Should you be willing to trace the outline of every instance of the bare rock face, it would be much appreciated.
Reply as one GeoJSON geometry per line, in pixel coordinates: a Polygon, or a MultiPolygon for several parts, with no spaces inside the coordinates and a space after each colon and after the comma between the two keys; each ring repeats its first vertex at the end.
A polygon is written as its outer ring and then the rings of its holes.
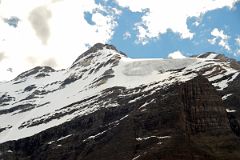
{"type": "Polygon", "coordinates": [[[210,130],[229,129],[229,127],[225,109],[223,102],[222,103],[221,98],[217,93],[214,87],[210,85],[207,79],[203,77],[199,76],[199,77],[192,80],[182,85],[181,86],[181,90],[180,92],[182,97],[182,101],[184,106],[183,115],[185,119],[186,126],[186,130],[191,134],[195,134],[201,132],[206,132],[210,130]]]}
{"type": "Polygon", "coordinates": [[[215,160],[224,159],[233,160],[240,159],[240,145],[239,138],[231,131],[224,105],[220,97],[212,85],[204,78],[199,76],[187,82],[173,85],[163,89],[154,88],[150,91],[144,91],[145,86],[138,87],[133,89],[127,89],[123,87],[115,87],[106,89],[98,99],[98,102],[105,99],[119,103],[119,107],[111,108],[103,108],[90,114],[65,123],[61,125],[51,128],[33,136],[15,141],[11,141],[0,145],[1,159],[33,159],[38,160],[42,159],[99,160],[173,160],[191,160],[195,159],[200,160],[215,160]],[[136,90],[141,91],[136,94],[136,90]]]}
{"type": "Polygon", "coordinates": [[[240,76],[237,76],[235,80],[232,82],[230,84],[227,88],[220,92],[220,93],[223,97],[225,96],[226,98],[223,98],[224,105],[230,110],[232,110],[235,112],[228,112],[228,117],[230,125],[230,126],[232,130],[236,135],[240,137],[240,101],[240,76]]]}

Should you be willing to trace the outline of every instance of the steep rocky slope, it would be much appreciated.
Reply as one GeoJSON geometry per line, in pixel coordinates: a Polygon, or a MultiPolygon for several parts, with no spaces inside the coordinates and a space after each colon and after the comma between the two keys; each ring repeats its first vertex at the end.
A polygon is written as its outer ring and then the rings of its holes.
{"type": "Polygon", "coordinates": [[[238,62],[214,53],[208,53],[195,57],[183,59],[131,59],[111,45],[96,44],[86,52],[80,55],[70,67],[64,70],[56,71],[49,67],[37,67],[23,73],[11,81],[0,84],[0,159],[59,159],[104,160],[108,159],[125,160],[185,159],[240,159],[240,143],[239,139],[240,131],[239,127],[240,85],[238,62]]]}

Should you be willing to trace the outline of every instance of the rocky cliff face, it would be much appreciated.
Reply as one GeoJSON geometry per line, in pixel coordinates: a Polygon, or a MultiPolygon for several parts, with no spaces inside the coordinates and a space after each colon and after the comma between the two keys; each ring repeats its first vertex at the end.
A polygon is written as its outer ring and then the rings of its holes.
{"type": "Polygon", "coordinates": [[[209,53],[201,58],[191,58],[183,60],[132,60],[121,54],[112,46],[98,44],[78,58],[68,70],[58,71],[45,67],[40,67],[26,72],[14,80],[5,84],[0,84],[0,123],[0,141],[0,159],[19,159],[23,160],[36,159],[105,160],[190,160],[194,159],[201,160],[220,160],[226,159],[233,160],[240,159],[239,122],[238,98],[239,94],[239,71],[231,67],[228,62],[205,58],[209,56],[214,57],[213,53],[209,53]],[[36,75],[44,73],[48,76],[36,77],[36,75]],[[43,85],[43,81],[49,83],[43,85]]]}
{"type": "Polygon", "coordinates": [[[112,88],[105,90],[100,99],[110,99],[119,103],[119,107],[113,108],[101,109],[84,117],[80,117],[56,127],[51,128],[36,135],[16,141],[7,142],[0,145],[2,152],[1,157],[4,159],[74,159],[91,160],[96,159],[101,160],[112,159],[116,160],[143,159],[204,159],[236,159],[240,158],[239,149],[240,144],[239,138],[234,135],[230,128],[224,106],[219,95],[207,79],[200,76],[182,84],[176,84],[164,89],[157,90],[154,94],[150,94],[153,90],[146,92],[143,91],[145,86],[129,90],[125,88],[112,88]],[[119,95],[126,95],[136,90],[141,90],[141,94],[130,97],[119,97],[119,95]],[[131,99],[142,94],[147,96],[131,103],[126,103],[127,99],[131,99]]]}
{"type": "Polygon", "coordinates": [[[217,131],[215,130],[226,128],[230,129],[229,128],[228,122],[224,105],[220,97],[213,86],[211,86],[207,79],[200,76],[200,77],[194,79],[186,83],[181,86],[181,94],[184,107],[183,111],[184,119],[186,126],[186,130],[192,134],[202,132],[206,132],[212,130],[217,131]]]}

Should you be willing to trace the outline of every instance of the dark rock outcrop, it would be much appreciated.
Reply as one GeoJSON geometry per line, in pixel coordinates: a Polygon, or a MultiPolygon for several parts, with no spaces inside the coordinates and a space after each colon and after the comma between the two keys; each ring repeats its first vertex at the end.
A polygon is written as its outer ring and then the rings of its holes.
{"type": "Polygon", "coordinates": [[[199,76],[199,77],[192,80],[186,83],[181,86],[181,91],[182,99],[184,107],[184,114],[186,126],[186,130],[192,134],[213,130],[215,131],[219,129],[225,129],[229,128],[227,118],[227,114],[225,110],[225,108],[220,96],[217,93],[214,87],[210,85],[207,79],[203,77],[199,76]]]}
{"type": "Polygon", "coordinates": [[[37,74],[36,77],[37,78],[43,77],[48,75],[47,74],[47,73],[56,71],[52,68],[48,66],[38,66],[34,68],[22,73],[15,78],[14,80],[17,81],[21,79],[25,78],[29,76],[37,74]]]}
{"type": "Polygon", "coordinates": [[[5,93],[5,95],[4,93],[1,97],[0,95],[0,105],[3,106],[7,104],[8,104],[8,102],[16,100],[14,99],[16,98],[9,96],[11,95],[9,95],[5,93]]]}

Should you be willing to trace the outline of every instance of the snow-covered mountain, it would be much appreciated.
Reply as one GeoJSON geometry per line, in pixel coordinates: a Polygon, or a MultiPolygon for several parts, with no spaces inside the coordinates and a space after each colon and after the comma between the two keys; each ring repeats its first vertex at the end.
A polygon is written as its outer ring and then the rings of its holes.
{"type": "MultiPolygon", "coordinates": [[[[28,148],[26,152],[19,146],[34,145],[41,147],[43,144],[48,145],[55,145],[56,148],[61,148],[62,144],[57,143],[61,141],[78,135],[78,139],[84,144],[101,136],[120,125],[122,121],[128,118],[132,111],[137,110],[142,114],[155,114],[148,111],[148,106],[153,106],[164,101],[164,96],[169,97],[170,93],[175,94],[174,89],[186,84],[191,84],[192,88],[186,87],[183,91],[181,88],[181,94],[190,96],[190,98],[182,99],[181,104],[189,103],[192,106],[194,95],[200,96],[200,101],[194,101],[193,106],[203,107],[204,114],[202,118],[196,119],[198,111],[190,112],[190,119],[199,125],[194,125],[194,132],[204,131],[213,127],[225,126],[223,128],[231,128],[234,134],[230,136],[237,135],[240,130],[238,128],[239,93],[240,85],[240,64],[235,60],[226,58],[222,55],[215,53],[206,53],[195,57],[191,57],[180,59],[131,59],[111,45],[106,45],[98,43],[84,53],[79,56],[69,68],[62,70],[55,70],[46,66],[40,67],[36,67],[21,74],[11,81],[0,83],[0,143],[2,143],[2,152],[0,149],[0,160],[2,155],[7,159],[13,155],[16,157],[28,157],[32,155],[35,150],[46,155],[48,149],[42,151],[37,148],[32,151],[28,148]],[[104,110],[105,117],[108,112],[109,115],[103,119],[95,120],[102,116],[97,114],[104,110]],[[95,130],[91,129],[86,132],[88,122],[95,126],[95,130]],[[72,129],[76,127],[75,121],[81,120],[78,131],[72,129]],[[62,131],[61,128],[66,128],[67,124],[71,129],[62,131]],[[212,106],[222,106],[208,109],[209,103],[212,106]],[[95,115],[91,120],[85,117],[95,115]],[[209,98],[213,97],[212,101],[206,98],[209,93],[209,98]],[[200,87],[194,83],[201,83],[200,87]],[[215,89],[211,88],[212,83],[215,89]]],[[[154,135],[145,135],[145,132],[138,133],[143,137],[135,137],[135,141],[140,142],[151,140],[152,141],[157,140],[159,145],[174,136],[170,131],[160,135],[157,131],[154,135]]],[[[140,159],[145,153],[136,153],[123,159],[140,159]]],[[[150,118],[147,125],[158,125],[150,118]]],[[[84,159],[84,156],[80,156],[75,159],[84,159]]],[[[64,157],[60,156],[54,159],[64,159],[64,157]]],[[[47,159],[52,159],[49,157],[44,157],[47,159]]],[[[34,158],[41,159],[39,156],[34,158]]],[[[121,142],[115,142],[116,145],[121,142]]]]}

